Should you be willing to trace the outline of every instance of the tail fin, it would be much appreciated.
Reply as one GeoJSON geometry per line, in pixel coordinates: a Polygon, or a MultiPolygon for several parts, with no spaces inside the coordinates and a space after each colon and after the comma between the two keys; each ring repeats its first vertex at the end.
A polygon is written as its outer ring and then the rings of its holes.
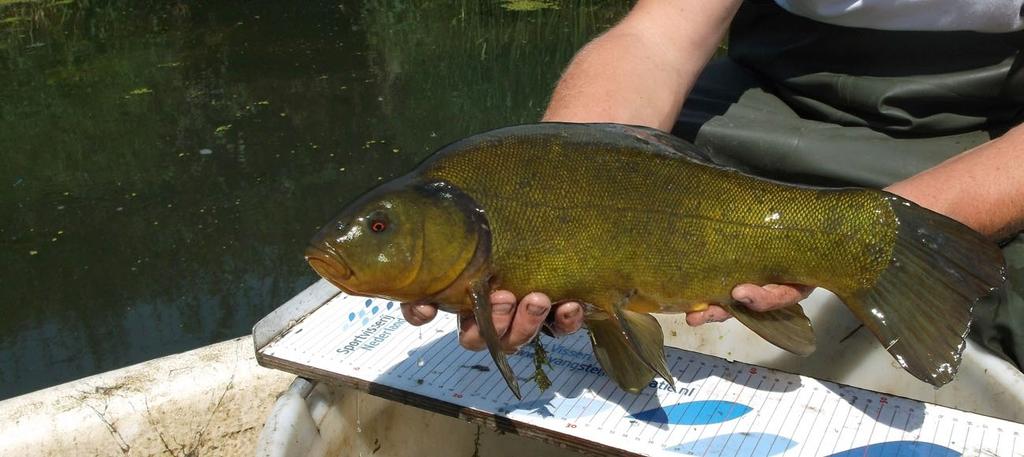
{"type": "Polygon", "coordinates": [[[975,302],[1001,286],[1005,279],[1005,263],[998,247],[975,231],[953,220],[893,195],[887,195],[899,225],[891,262],[872,288],[840,298],[875,335],[901,366],[916,377],[937,387],[944,385],[952,379],[959,366],[971,320],[971,311],[975,302]]]}

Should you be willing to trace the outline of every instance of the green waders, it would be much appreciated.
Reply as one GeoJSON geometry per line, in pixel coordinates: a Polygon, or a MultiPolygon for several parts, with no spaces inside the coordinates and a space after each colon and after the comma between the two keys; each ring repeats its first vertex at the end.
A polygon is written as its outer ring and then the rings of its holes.
{"type": "MultiPolygon", "coordinates": [[[[969,32],[895,32],[842,27],[816,22],[786,12],[771,2],[745,2],[730,29],[728,55],[709,64],[691,93],[672,132],[708,149],[714,161],[758,175],[789,182],[819,185],[882,187],[917,173],[1000,135],[1024,119],[1024,33],[988,34],[969,32]]],[[[1009,277],[1004,291],[977,304],[971,338],[1024,368],[1024,235],[1004,242],[1009,277]]]]}

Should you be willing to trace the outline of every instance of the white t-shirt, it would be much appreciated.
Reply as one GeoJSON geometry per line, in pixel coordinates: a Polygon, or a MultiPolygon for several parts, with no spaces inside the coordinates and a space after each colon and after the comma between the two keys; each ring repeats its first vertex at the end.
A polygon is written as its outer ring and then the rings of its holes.
{"type": "Polygon", "coordinates": [[[842,26],[889,30],[922,31],[971,31],[995,33],[1016,31],[1024,29],[1024,0],[774,0],[783,8],[795,14],[818,21],[842,26]]]}

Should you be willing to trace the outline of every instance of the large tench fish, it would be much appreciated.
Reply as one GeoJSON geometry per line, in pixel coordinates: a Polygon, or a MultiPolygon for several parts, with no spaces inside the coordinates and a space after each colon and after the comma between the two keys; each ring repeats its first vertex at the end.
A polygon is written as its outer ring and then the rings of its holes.
{"type": "Polygon", "coordinates": [[[965,226],[884,191],[859,188],[817,188],[779,183],[713,164],[698,147],[655,129],[611,124],[544,123],[503,128],[473,136],[442,148],[410,173],[363,194],[317,234],[305,255],[316,272],[346,292],[414,303],[437,303],[442,310],[474,315],[491,354],[512,391],[519,397],[518,383],[509,366],[492,321],[489,293],[500,288],[520,296],[541,291],[557,302],[573,300],[588,304],[585,318],[597,360],[619,386],[638,393],[656,374],[673,382],[664,357],[662,329],[650,314],[699,311],[711,304],[721,305],[757,334],[784,349],[804,356],[815,350],[814,335],[800,305],[759,314],[731,301],[731,290],[738,284],[796,283],[823,287],[835,293],[880,341],[902,367],[920,379],[939,387],[952,379],[959,365],[974,302],[1003,284],[1005,266],[998,246],[965,226]]]}

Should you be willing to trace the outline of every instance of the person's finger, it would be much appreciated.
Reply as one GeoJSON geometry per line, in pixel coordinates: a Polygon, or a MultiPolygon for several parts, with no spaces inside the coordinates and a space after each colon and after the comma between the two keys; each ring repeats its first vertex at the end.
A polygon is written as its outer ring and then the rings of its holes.
{"type": "Polygon", "coordinates": [[[506,334],[513,319],[516,302],[516,297],[511,292],[500,290],[491,293],[489,298],[492,310],[492,317],[497,334],[499,338],[506,334]]]}
{"type": "Polygon", "coordinates": [[[577,302],[565,302],[553,306],[551,321],[549,325],[551,332],[556,336],[564,336],[575,332],[582,328],[584,321],[584,311],[582,305],[577,302]]]}
{"type": "Polygon", "coordinates": [[[551,302],[547,295],[540,293],[530,293],[522,298],[516,310],[512,324],[503,340],[503,349],[508,352],[515,351],[521,346],[527,343],[536,335],[551,309],[551,302]]]}
{"type": "Polygon", "coordinates": [[[411,325],[420,326],[429,322],[436,316],[438,310],[436,306],[431,304],[419,304],[401,303],[401,309],[404,317],[411,325]]]}
{"type": "Polygon", "coordinates": [[[470,313],[459,314],[459,342],[461,346],[468,350],[475,351],[479,351],[486,348],[486,344],[480,333],[479,327],[476,322],[475,317],[470,313]]]}
{"type": "Polygon", "coordinates": [[[770,284],[763,286],[759,286],[751,284],[742,284],[735,287],[732,292],[733,299],[747,306],[751,309],[762,312],[782,308],[794,304],[807,297],[814,287],[790,284],[770,284]]]}
{"type": "Polygon", "coordinates": [[[732,317],[726,310],[716,305],[710,305],[706,310],[687,313],[686,318],[687,324],[695,327],[710,322],[722,322],[732,317]]]}

